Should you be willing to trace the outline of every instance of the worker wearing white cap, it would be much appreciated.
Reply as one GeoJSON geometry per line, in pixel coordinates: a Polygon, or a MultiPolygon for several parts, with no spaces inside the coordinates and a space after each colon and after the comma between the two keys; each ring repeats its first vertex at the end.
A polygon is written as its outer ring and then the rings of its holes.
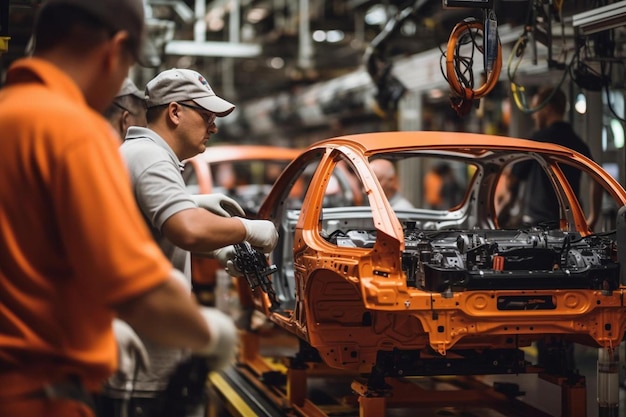
{"type": "Polygon", "coordinates": [[[124,81],[121,87],[109,108],[104,113],[105,116],[116,131],[119,137],[121,142],[125,136],[129,127],[134,126],[145,127],[147,123],[146,118],[146,105],[144,91],[140,90],[132,80],[127,77],[124,81]]]}
{"type": "MultiPolygon", "coordinates": [[[[211,135],[217,132],[216,119],[230,114],[235,106],[215,94],[204,77],[196,71],[185,69],[171,69],[162,72],[146,84],[145,92],[147,111],[147,128],[131,126],[120,149],[129,169],[136,200],[152,233],[162,250],[176,268],[184,272],[187,282],[191,284],[191,267],[190,252],[212,253],[224,267],[232,267],[233,245],[245,240],[264,253],[270,252],[276,246],[278,234],[273,223],[265,220],[251,220],[230,215],[244,216],[244,212],[235,201],[221,194],[191,195],[186,188],[181,172],[183,168],[182,161],[204,151],[211,135]]],[[[161,348],[145,341],[151,364],[150,372],[139,372],[133,382],[133,396],[130,409],[142,408],[141,415],[147,417],[158,414],[160,405],[156,398],[162,396],[172,372],[185,357],[184,351],[161,348]]],[[[224,367],[235,350],[231,347],[229,354],[224,356],[216,368],[224,367]]],[[[216,328],[220,322],[217,318],[213,324],[216,328]]],[[[199,409],[196,415],[203,415],[199,409]]],[[[231,275],[237,271],[230,269],[231,275]]]]}

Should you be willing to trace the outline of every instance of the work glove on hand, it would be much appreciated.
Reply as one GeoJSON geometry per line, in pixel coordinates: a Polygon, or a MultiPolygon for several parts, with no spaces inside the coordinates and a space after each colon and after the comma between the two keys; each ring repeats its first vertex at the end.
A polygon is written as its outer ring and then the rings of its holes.
{"type": "Polygon", "coordinates": [[[225,247],[217,249],[211,252],[210,255],[215,258],[226,271],[230,275],[236,277],[243,277],[243,273],[237,268],[234,262],[234,259],[236,255],[235,249],[233,245],[230,245],[225,247]]]}
{"type": "Polygon", "coordinates": [[[233,320],[223,312],[215,308],[205,307],[201,307],[201,313],[206,321],[211,337],[208,345],[204,348],[193,352],[194,355],[207,358],[211,371],[218,371],[233,363],[236,354],[238,338],[238,332],[233,320]]]}
{"type": "Polygon", "coordinates": [[[214,193],[210,194],[200,194],[192,195],[192,197],[198,206],[208,210],[215,214],[223,217],[240,216],[245,216],[245,213],[242,207],[233,199],[221,193],[214,193]]]}
{"type": "Polygon", "coordinates": [[[269,253],[276,247],[278,239],[278,233],[273,223],[267,220],[252,220],[243,218],[239,218],[242,222],[246,231],[246,235],[245,239],[252,246],[264,253],[269,253]]]}
{"type": "Polygon", "coordinates": [[[149,370],[150,364],[149,357],[145,347],[142,341],[129,324],[119,319],[113,319],[113,329],[117,343],[118,349],[118,363],[117,376],[121,379],[128,381],[134,380],[136,371],[141,370],[145,372],[149,370]]]}

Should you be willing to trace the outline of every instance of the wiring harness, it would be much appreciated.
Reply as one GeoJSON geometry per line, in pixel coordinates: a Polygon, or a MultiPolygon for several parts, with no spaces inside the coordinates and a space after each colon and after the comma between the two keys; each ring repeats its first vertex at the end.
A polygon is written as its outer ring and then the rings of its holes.
{"type": "Polygon", "coordinates": [[[497,85],[502,65],[502,53],[500,41],[497,31],[497,21],[493,10],[485,11],[485,24],[473,18],[467,18],[455,25],[450,35],[447,45],[445,66],[446,72],[444,76],[450,87],[452,94],[450,98],[452,108],[456,111],[459,116],[465,116],[471,109],[473,102],[487,95],[497,85]],[[484,81],[479,87],[475,88],[475,79],[473,70],[474,62],[474,51],[478,51],[484,56],[484,68],[485,76],[484,81]],[[469,45],[471,52],[469,56],[462,56],[462,49],[469,45]]]}

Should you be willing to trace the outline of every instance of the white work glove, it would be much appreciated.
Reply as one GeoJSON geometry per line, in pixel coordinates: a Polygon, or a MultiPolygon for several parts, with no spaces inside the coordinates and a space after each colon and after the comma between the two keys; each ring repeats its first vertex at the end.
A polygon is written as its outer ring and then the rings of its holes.
{"type": "Polygon", "coordinates": [[[217,249],[211,252],[210,251],[210,255],[215,258],[226,271],[230,275],[236,277],[243,277],[243,273],[237,268],[234,262],[234,259],[236,255],[235,249],[233,245],[230,245],[225,247],[217,249]]]}
{"type": "Polygon", "coordinates": [[[148,354],[142,341],[129,324],[122,320],[118,319],[113,319],[113,329],[117,343],[118,349],[118,362],[117,377],[126,381],[133,381],[135,377],[135,373],[139,370],[147,372],[150,366],[150,362],[148,354]]]}
{"type": "Polygon", "coordinates": [[[201,307],[201,313],[206,321],[211,337],[208,345],[202,349],[193,352],[194,355],[205,357],[207,358],[211,371],[218,371],[233,363],[236,354],[238,338],[238,332],[234,322],[231,318],[221,311],[215,308],[205,307],[201,307]]]}
{"type": "Polygon", "coordinates": [[[276,247],[278,239],[278,233],[273,223],[267,220],[252,220],[243,218],[239,218],[242,222],[246,231],[246,236],[244,240],[248,241],[250,245],[265,253],[269,253],[276,247]]]}
{"type": "Polygon", "coordinates": [[[245,213],[242,207],[233,199],[221,193],[214,193],[210,194],[200,194],[192,195],[192,197],[198,206],[208,210],[217,215],[224,217],[230,217],[234,215],[241,216],[245,216],[245,213]]]}

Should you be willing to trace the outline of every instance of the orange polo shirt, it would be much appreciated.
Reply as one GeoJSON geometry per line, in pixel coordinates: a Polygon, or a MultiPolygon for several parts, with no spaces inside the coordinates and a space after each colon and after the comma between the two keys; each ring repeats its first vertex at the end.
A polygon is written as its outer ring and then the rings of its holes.
{"type": "Polygon", "coordinates": [[[107,121],[88,106],[79,89],[67,75],[48,62],[37,58],[27,58],[15,62],[9,70],[5,87],[0,90],[0,388],[0,399],[41,388],[45,383],[63,379],[69,374],[80,375],[90,390],[96,390],[116,367],[116,346],[111,326],[114,313],[111,306],[163,283],[172,267],[155,243],[138,211],[131,191],[129,178],[118,151],[118,142],[107,121]]]}
{"type": "Polygon", "coordinates": [[[443,201],[441,194],[441,190],[443,185],[443,181],[442,177],[431,170],[426,173],[424,177],[423,184],[425,195],[425,200],[427,204],[434,208],[439,208],[443,201]]]}

